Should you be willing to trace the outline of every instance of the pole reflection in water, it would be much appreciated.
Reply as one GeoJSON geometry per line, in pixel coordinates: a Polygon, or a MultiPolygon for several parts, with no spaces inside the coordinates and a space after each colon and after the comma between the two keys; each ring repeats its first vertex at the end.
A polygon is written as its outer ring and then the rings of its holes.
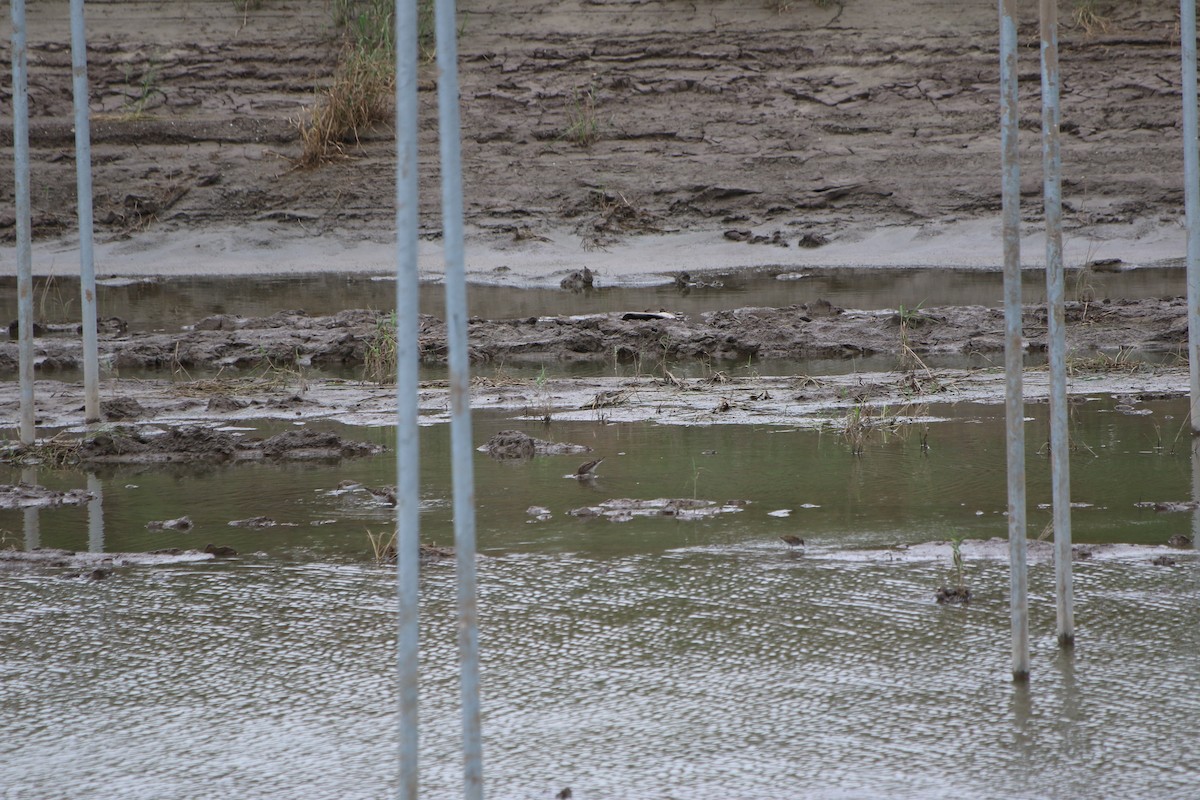
{"type": "MultiPolygon", "coordinates": [[[[39,511],[37,507],[25,508],[23,515],[23,527],[26,551],[40,547],[40,528],[39,511]]],[[[21,471],[21,482],[31,486],[37,484],[37,470],[30,468],[21,471]]]]}
{"type": "Polygon", "coordinates": [[[99,553],[104,551],[103,489],[102,483],[95,473],[87,473],[87,487],[93,498],[88,501],[88,546],[89,552],[99,553]]]}
{"type": "Polygon", "coordinates": [[[1192,538],[1193,546],[1200,547],[1200,509],[1200,437],[1193,436],[1191,450],[1192,462],[1192,498],[1197,504],[1198,508],[1192,513],[1192,538]]]}

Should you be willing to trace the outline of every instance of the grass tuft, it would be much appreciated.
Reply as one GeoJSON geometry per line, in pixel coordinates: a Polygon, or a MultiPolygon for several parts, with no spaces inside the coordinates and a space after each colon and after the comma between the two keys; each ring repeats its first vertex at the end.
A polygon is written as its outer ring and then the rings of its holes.
{"type": "MultiPolygon", "coordinates": [[[[296,161],[300,167],[311,168],[345,157],[347,145],[359,145],[361,132],[390,115],[395,84],[395,65],[394,6],[391,0],[333,0],[332,13],[335,24],[343,30],[345,45],[331,85],[321,92],[308,116],[296,122],[302,144],[302,154],[296,161]]],[[[428,61],[434,58],[434,0],[418,0],[418,44],[422,58],[428,61]]]]}
{"type": "Polygon", "coordinates": [[[396,379],[397,356],[396,316],[394,311],[379,318],[374,331],[365,343],[364,362],[364,379],[380,385],[394,383],[396,379]]]}
{"type": "Polygon", "coordinates": [[[590,85],[583,90],[573,90],[570,104],[567,109],[567,126],[564,134],[566,139],[579,147],[588,148],[599,139],[600,131],[599,123],[596,111],[596,101],[594,87],[590,85]]]}

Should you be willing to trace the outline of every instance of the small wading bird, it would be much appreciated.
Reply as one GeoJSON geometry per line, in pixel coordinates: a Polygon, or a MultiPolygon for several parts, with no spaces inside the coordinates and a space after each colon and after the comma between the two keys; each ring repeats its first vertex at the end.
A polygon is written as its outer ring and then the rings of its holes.
{"type": "Polygon", "coordinates": [[[592,480],[596,478],[595,469],[604,461],[604,457],[583,463],[574,473],[574,477],[579,480],[592,480]]]}
{"type": "Polygon", "coordinates": [[[798,536],[787,534],[779,537],[780,540],[787,544],[789,548],[802,547],[805,545],[804,540],[798,536]]]}

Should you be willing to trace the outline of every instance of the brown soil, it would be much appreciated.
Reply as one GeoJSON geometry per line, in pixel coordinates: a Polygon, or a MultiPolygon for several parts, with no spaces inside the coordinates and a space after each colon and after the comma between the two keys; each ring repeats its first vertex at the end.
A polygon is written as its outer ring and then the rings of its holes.
{"type": "MultiPolygon", "coordinates": [[[[884,228],[907,229],[914,247],[960,223],[995,219],[999,207],[997,22],[995,5],[929,0],[902,3],[625,0],[462,0],[459,50],[466,212],[477,266],[496,253],[516,270],[525,262],[571,269],[638,235],[700,233],[714,254],[783,263],[865,239],[884,228]],[[573,142],[569,128],[591,103],[597,140],[588,147],[573,142]]],[[[392,131],[386,123],[361,133],[342,159],[317,169],[295,169],[300,147],[295,124],[332,76],[341,43],[325,3],[266,0],[247,12],[228,0],[194,0],[190,3],[113,1],[89,4],[89,69],[97,236],[114,247],[100,248],[101,272],[329,268],[337,249],[389,241],[394,231],[392,131]]],[[[1177,3],[1152,1],[1098,4],[1105,23],[1085,30],[1061,12],[1065,219],[1073,240],[1121,239],[1128,245],[1162,228],[1178,229],[1182,199],[1177,3]]],[[[28,9],[33,220],[39,238],[68,234],[74,227],[75,183],[67,9],[37,2],[28,9]]],[[[1020,1],[1025,216],[1036,222],[1039,196],[1036,3],[1020,1]]],[[[428,237],[439,235],[435,65],[421,68],[422,225],[428,237]]],[[[647,272],[704,261],[700,251],[675,251],[606,269],[647,272]]],[[[0,180],[0,238],[13,240],[12,180],[0,180]]],[[[959,242],[958,259],[970,262],[981,242],[959,242]]],[[[11,143],[11,118],[0,118],[0,140],[11,143]]]]}
{"type": "MultiPolygon", "coordinates": [[[[930,308],[912,312],[845,310],[819,302],[782,308],[745,308],[712,312],[694,318],[613,313],[565,317],[534,317],[512,320],[470,320],[469,352],[476,363],[557,362],[642,362],[651,364],[684,359],[699,359],[710,363],[823,358],[877,354],[916,359],[929,355],[1002,353],[1004,345],[1003,310],[976,306],[930,308]]],[[[328,317],[311,317],[295,310],[264,318],[210,317],[181,332],[102,335],[99,344],[100,359],[116,369],[185,370],[360,366],[385,327],[380,313],[356,309],[328,317]]],[[[1187,350],[1187,307],[1183,299],[1067,303],[1068,346],[1077,353],[1104,351],[1170,352],[1187,350]]],[[[78,338],[43,337],[35,342],[37,367],[43,374],[82,367],[82,344],[78,338]]],[[[445,364],[448,354],[445,324],[427,315],[420,322],[419,355],[424,363],[445,364]]],[[[1045,307],[1027,306],[1022,323],[1029,349],[1046,350],[1047,324],[1045,307]]],[[[15,375],[18,362],[17,342],[0,342],[0,374],[15,375]]],[[[105,408],[111,419],[137,416],[136,400],[112,399],[105,408]]],[[[252,401],[213,396],[214,410],[234,410],[252,401]]],[[[272,400],[302,406],[302,396],[272,400]]]]}
{"type": "MultiPolygon", "coordinates": [[[[462,0],[459,47],[469,269],[492,280],[614,279],[709,266],[764,264],[999,264],[998,65],[995,5],[926,0],[904,3],[626,0],[462,0]],[[587,147],[572,140],[570,123],[591,106],[597,139],[587,147]]],[[[266,0],[246,12],[230,0],[155,1],[110,0],[88,4],[90,75],[98,272],[163,274],[386,269],[394,257],[394,144],[389,124],[365,130],[333,164],[301,170],[296,125],[333,74],[342,43],[325,3],[266,0]]],[[[595,381],[545,387],[480,386],[479,403],[620,417],[652,393],[658,406],[733,421],[779,406],[916,397],[936,385],[939,399],[997,399],[1004,387],[989,376],[913,381],[922,356],[999,352],[1003,345],[1001,314],[982,307],[930,308],[911,315],[836,309],[813,301],[805,306],[724,310],[689,319],[623,318],[622,314],[471,321],[469,346],[476,362],[738,360],[822,358],[877,353],[918,360],[903,374],[841,380],[711,383],[701,392],[657,368],[658,385],[595,381]]],[[[1085,30],[1062,13],[1064,195],[1068,253],[1138,262],[1181,252],[1182,185],[1177,5],[1167,0],[1099,4],[1105,23],[1085,30]]],[[[264,319],[211,316],[181,334],[128,334],[118,320],[102,330],[101,359],[115,370],[156,369],[187,379],[186,370],[359,365],[379,323],[376,312],[351,310],[319,319],[283,310],[264,319]]],[[[28,11],[35,271],[70,270],[75,201],[69,38],[65,5],[35,2],[28,11]]],[[[276,385],[184,381],[105,386],[106,418],[193,421],[258,416],[377,418],[386,407],[387,391],[305,389],[303,377],[276,385]]],[[[1070,304],[1069,340],[1076,353],[1182,350],[1188,326],[1181,300],[1070,304]]],[[[1037,4],[1021,0],[1022,188],[1027,233],[1036,232],[1040,206],[1037,4]]],[[[435,65],[424,64],[420,76],[423,272],[436,271],[439,228],[435,65]]],[[[79,340],[45,335],[37,343],[41,377],[79,365],[79,340]]],[[[44,425],[78,423],[79,387],[62,385],[48,402],[38,389],[44,425]]],[[[445,325],[426,316],[419,340],[423,361],[446,361],[445,325]]],[[[12,180],[0,180],[0,249],[11,255],[14,229],[12,180]]],[[[1178,372],[1155,380],[1116,380],[1112,391],[1183,393],[1178,372]]],[[[1024,327],[1032,350],[1045,347],[1045,311],[1029,306],[1024,327]]],[[[0,387],[0,408],[10,424],[18,416],[12,380],[0,387]]],[[[2,343],[0,375],[15,375],[16,344],[2,343]]],[[[12,118],[0,116],[0,141],[11,145],[12,118]]],[[[4,257],[0,275],[13,275],[15,259],[4,257]]],[[[0,47],[8,58],[9,32],[4,19],[0,47]]]]}

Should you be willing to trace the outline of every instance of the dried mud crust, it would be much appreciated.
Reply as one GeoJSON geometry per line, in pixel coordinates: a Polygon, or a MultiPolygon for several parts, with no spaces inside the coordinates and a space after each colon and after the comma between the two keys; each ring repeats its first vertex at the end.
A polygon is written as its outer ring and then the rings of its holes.
{"type": "MultiPolygon", "coordinates": [[[[566,317],[534,317],[512,320],[470,320],[469,349],[473,361],[498,363],[661,360],[730,361],[827,358],[879,354],[895,356],[1002,352],[1005,343],[1003,310],[978,306],[939,307],[906,312],[845,310],[819,301],[781,308],[744,308],[712,312],[694,317],[638,318],[648,316],[613,313],[566,317]]],[[[209,317],[180,334],[135,333],[99,339],[101,361],[117,369],[244,369],[280,365],[358,366],[379,334],[383,318],[377,311],[353,310],[326,317],[312,317],[294,310],[263,318],[209,317]]],[[[1176,298],[1066,303],[1067,343],[1074,352],[1113,351],[1169,352],[1185,346],[1187,338],[1186,300],[1176,298]]],[[[37,368],[44,374],[81,367],[81,341],[54,337],[35,340],[37,368]]],[[[443,364],[448,358],[445,324],[432,316],[420,319],[419,354],[424,363],[443,364]]],[[[1045,306],[1027,306],[1022,318],[1029,349],[1046,348],[1047,324],[1045,306]]],[[[19,362],[16,342],[0,343],[0,374],[15,375],[19,362]]],[[[244,401],[225,399],[215,410],[237,408],[244,401]]],[[[299,395],[290,402],[304,404],[299,395]]]]}
{"type": "MultiPolygon", "coordinates": [[[[633,4],[615,0],[463,0],[459,42],[466,219],[506,248],[537,248],[549,230],[566,231],[586,247],[604,247],[623,235],[700,228],[753,233],[743,241],[821,244],[883,225],[916,225],[994,215],[999,208],[996,10],[994,5],[942,0],[886,3],[846,0],[832,4],[656,0],[633,4]],[[597,138],[588,148],[576,144],[571,130],[582,112],[597,138]]],[[[394,229],[392,180],[394,148],[389,124],[362,132],[345,159],[311,171],[292,168],[300,148],[294,122],[333,75],[340,45],[325,4],[266,0],[250,10],[224,0],[177,3],[110,0],[88,4],[89,54],[96,223],[99,238],[264,223],[267,237],[339,235],[388,237],[394,229]]],[[[1064,19],[1061,40],[1065,211],[1068,228],[1104,223],[1146,224],[1178,219],[1182,209],[1177,3],[1149,0],[1137,4],[1100,3],[1106,26],[1085,30],[1064,19]]],[[[34,231],[43,237],[71,231],[76,223],[67,9],[41,2],[28,9],[34,231]]],[[[1027,193],[1037,192],[1036,8],[1024,1],[1020,9],[1027,193]]],[[[425,63],[420,76],[422,154],[436,153],[435,67],[425,63]]],[[[421,165],[423,224],[437,230],[437,164],[424,156],[421,165]]],[[[0,211],[0,240],[14,237],[13,212],[0,211]]],[[[13,209],[12,181],[0,181],[0,209],[13,209]]],[[[11,117],[0,118],[0,140],[11,145],[11,117]]],[[[9,30],[1,20],[0,48],[8,60],[9,30]]]]}

